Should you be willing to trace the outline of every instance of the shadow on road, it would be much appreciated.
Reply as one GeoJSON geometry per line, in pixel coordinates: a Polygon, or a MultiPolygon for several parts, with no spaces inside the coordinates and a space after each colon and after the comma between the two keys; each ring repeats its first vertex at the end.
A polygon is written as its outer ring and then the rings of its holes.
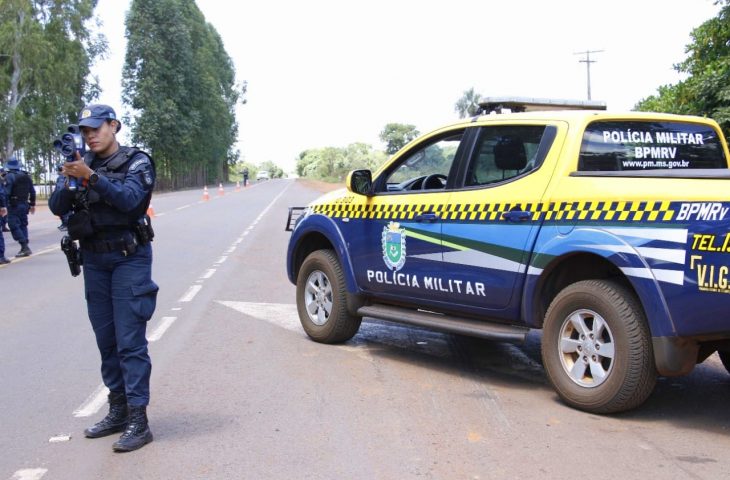
{"type": "MultiPolygon", "coordinates": [[[[367,345],[373,356],[413,364],[451,374],[471,377],[475,381],[488,383],[506,389],[530,389],[547,401],[561,403],[549,384],[542,365],[540,353],[541,331],[532,331],[521,346],[455,335],[444,334],[414,327],[367,319],[362,325],[360,332],[350,343],[367,345]]],[[[614,419],[630,419],[637,422],[668,422],[680,427],[698,429],[724,434],[730,434],[730,377],[717,356],[713,355],[688,375],[679,377],[660,377],[653,393],[643,405],[629,412],[611,415],[614,419]]]]}

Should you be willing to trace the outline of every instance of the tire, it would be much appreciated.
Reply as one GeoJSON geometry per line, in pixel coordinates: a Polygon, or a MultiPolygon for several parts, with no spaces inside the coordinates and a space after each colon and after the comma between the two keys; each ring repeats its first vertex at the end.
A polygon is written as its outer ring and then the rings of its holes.
{"type": "Polygon", "coordinates": [[[349,340],[358,332],[361,322],[361,317],[351,315],[348,311],[348,294],[345,288],[344,275],[336,254],[331,250],[318,250],[313,252],[304,260],[298,274],[296,292],[297,307],[300,321],[307,335],[315,341],[323,343],[340,343],[349,340]]]}
{"type": "Polygon", "coordinates": [[[643,403],[653,391],[657,376],[654,360],[650,332],[641,306],[634,293],[614,281],[602,280],[587,280],[577,282],[563,289],[550,304],[544,322],[542,342],[542,360],[550,382],[564,402],[575,408],[594,413],[613,413],[632,409],[643,403]]]}
{"type": "Polygon", "coordinates": [[[727,372],[730,373],[730,351],[718,351],[718,354],[721,361],[727,372]]]}

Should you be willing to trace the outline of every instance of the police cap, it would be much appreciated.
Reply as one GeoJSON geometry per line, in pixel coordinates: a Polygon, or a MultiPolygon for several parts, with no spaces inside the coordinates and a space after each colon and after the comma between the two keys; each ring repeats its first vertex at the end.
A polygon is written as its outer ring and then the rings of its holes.
{"type": "Polygon", "coordinates": [[[6,168],[9,170],[19,170],[20,166],[18,160],[14,157],[10,157],[10,158],[6,163],[6,168]]]}
{"type": "Polygon", "coordinates": [[[116,120],[118,125],[116,131],[117,133],[121,128],[121,123],[117,117],[113,108],[107,105],[99,104],[92,104],[84,107],[79,114],[79,119],[78,123],[80,127],[85,126],[93,128],[99,128],[106,120],[116,120]]]}

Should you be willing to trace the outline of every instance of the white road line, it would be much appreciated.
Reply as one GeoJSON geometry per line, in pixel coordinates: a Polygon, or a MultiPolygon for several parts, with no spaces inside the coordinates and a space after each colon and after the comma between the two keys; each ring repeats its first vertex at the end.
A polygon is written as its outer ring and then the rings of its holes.
{"type": "Polygon", "coordinates": [[[170,309],[172,310],[170,311],[179,311],[183,309],[180,307],[174,307],[170,309]]]}
{"type": "Polygon", "coordinates": [[[40,480],[48,471],[48,469],[38,468],[36,469],[22,469],[15,472],[11,480],[40,480]]]}
{"type": "Polygon", "coordinates": [[[189,302],[193,300],[193,299],[202,288],[202,286],[200,285],[192,285],[188,290],[184,296],[179,299],[179,302],[189,302]]]}
{"type": "Polygon", "coordinates": [[[147,337],[148,342],[154,342],[159,340],[164,334],[167,330],[174,322],[178,317],[162,317],[161,321],[157,328],[151,333],[147,337]]]}
{"type": "Polygon", "coordinates": [[[236,246],[232,246],[227,250],[223,253],[227,254],[231,254],[236,251],[236,246]]]}
{"type": "Polygon", "coordinates": [[[254,224],[258,222],[268,211],[273,205],[286,191],[290,186],[294,184],[294,182],[289,182],[285,188],[273,199],[270,203],[261,213],[254,222],[254,224]]]}
{"type": "Polygon", "coordinates": [[[223,256],[219,258],[215,263],[217,265],[223,264],[227,259],[229,257],[225,256],[223,256]]]}
{"type": "Polygon", "coordinates": [[[107,398],[109,391],[105,385],[100,384],[92,394],[87,399],[82,405],[73,412],[73,416],[78,418],[83,417],[87,417],[93,415],[107,402],[107,398]]]}
{"type": "Polygon", "coordinates": [[[209,269],[199,278],[206,279],[211,278],[212,276],[216,271],[216,269],[209,269]]]}
{"type": "Polygon", "coordinates": [[[12,257],[11,262],[10,264],[3,265],[3,267],[10,267],[13,263],[17,263],[30,260],[35,257],[60,250],[60,245],[56,246],[52,246],[44,248],[45,249],[35,251],[33,254],[27,257],[18,257],[20,258],[12,257]]]}
{"type": "Polygon", "coordinates": [[[176,208],[175,210],[178,211],[185,209],[190,207],[191,205],[187,204],[189,205],[184,205],[176,208]]]}

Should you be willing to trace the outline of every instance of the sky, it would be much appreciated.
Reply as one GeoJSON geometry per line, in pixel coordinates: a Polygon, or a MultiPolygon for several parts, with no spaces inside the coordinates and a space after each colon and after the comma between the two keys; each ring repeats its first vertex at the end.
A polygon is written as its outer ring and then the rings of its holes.
{"type": "MultiPolygon", "coordinates": [[[[384,150],[379,134],[387,123],[413,124],[422,134],[458,120],[454,104],[469,87],[484,96],[511,96],[586,100],[587,76],[584,51],[601,51],[591,55],[591,99],[606,102],[610,111],[628,110],[662,85],[676,83],[683,78],[672,67],[683,60],[691,31],[720,12],[713,0],[454,0],[439,2],[419,0],[266,0],[262,1],[196,0],[208,23],[218,31],[235,66],[238,81],[248,81],[247,103],[238,107],[239,137],[237,146],[244,160],[257,165],[269,159],[286,171],[293,171],[299,153],[309,148],[342,147],[360,141],[384,150]]],[[[92,68],[102,87],[100,101],[113,105],[120,114],[127,111],[121,103],[121,74],[126,46],[124,19],[130,0],[100,0],[96,11],[110,47],[109,56],[92,68]]]]}

